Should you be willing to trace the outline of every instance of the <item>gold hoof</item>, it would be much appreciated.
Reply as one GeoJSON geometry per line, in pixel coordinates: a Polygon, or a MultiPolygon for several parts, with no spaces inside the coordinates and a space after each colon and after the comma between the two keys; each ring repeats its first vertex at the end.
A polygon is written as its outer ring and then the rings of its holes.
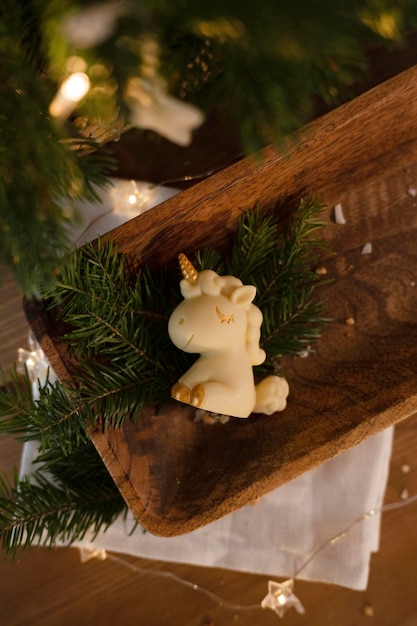
{"type": "Polygon", "coordinates": [[[171,397],[176,400],[182,402],[190,404],[190,396],[191,392],[189,388],[182,383],[178,382],[172,386],[171,391],[171,397]]]}
{"type": "Polygon", "coordinates": [[[192,389],[191,394],[191,401],[190,403],[197,408],[201,408],[204,400],[204,388],[203,384],[198,384],[192,389]]]}

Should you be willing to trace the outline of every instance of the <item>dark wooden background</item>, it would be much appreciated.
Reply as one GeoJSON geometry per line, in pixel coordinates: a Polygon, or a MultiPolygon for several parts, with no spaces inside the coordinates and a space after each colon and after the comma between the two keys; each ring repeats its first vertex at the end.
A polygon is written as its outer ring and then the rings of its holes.
{"type": "MultiPolygon", "coordinates": [[[[223,626],[237,624],[244,626],[265,626],[276,624],[278,618],[270,611],[238,612],[220,607],[198,592],[180,586],[172,581],[151,576],[154,570],[170,571],[218,594],[227,600],[242,604],[258,604],[266,593],[268,578],[218,569],[165,563],[129,557],[129,561],[149,571],[148,575],[137,574],[111,561],[91,561],[82,565],[77,550],[50,550],[40,549],[23,555],[19,562],[0,561],[0,624],[7,626],[92,625],[110,626],[115,624],[157,626],[223,626]]],[[[311,626],[359,626],[370,623],[380,626],[417,626],[417,503],[383,515],[380,552],[372,558],[370,581],[366,592],[358,592],[335,586],[297,581],[296,592],[306,608],[306,616],[300,616],[291,610],[284,616],[287,626],[307,624],[311,626]]],[[[160,181],[177,178],[186,174],[196,174],[226,165],[238,156],[239,148],[231,132],[227,132],[214,120],[218,143],[207,143],[204,151],[192,147],[177,158],[175,150],[151,135],[146,136],[146,149],[137,147],[138,136],[135,132],[115,148],[120,164],[119,173],[131,177],[160,181]],[[162,176],[160,154],[165,160],[162,176]]],[[[18,347],[26,347],[28,327],[22,311],[21,296],[11,277],[3,271],[0,292],[0,365],[7,370],[11,367],[18,347]]],[[[417,465],[415,452],[417,445],[417,415],[397,425],[386,502],[398,501],[405,488],[411,495],[417,493],[417,465]],[[401,471],[404,464],[411,466],[408,474],[401,471]]],[[[373,73],[367,84],[376,84],[415,62],[416,37],[412,37],[407,47],[395,53],[371,52],[373,73]]],[[[0,438],[0,469],[9,473],[19,464],[21,445],[11,438],[0,438]]]]}

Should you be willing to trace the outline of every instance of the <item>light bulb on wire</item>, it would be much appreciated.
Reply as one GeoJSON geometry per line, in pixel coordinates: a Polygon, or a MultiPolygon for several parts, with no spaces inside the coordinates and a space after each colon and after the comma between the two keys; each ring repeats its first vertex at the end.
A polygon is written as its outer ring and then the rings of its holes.
{"type": "Polygon", "coordinates": [[[150,208],[154,195],[152,187],[149,183],[142,182],[138,182],[134,180],[128,181],[119,181],[117,187],[113,187],[110,192],[112,203],[114,213],[127,216],[131,218],[144,212],[150,208]]]}
{"type": "Polygon", "coordinates": [[[49,110],[51,116],[57,118],[66,118],[75,108],[78,103],[85,97],[91,87],[90,80],[86,73],[82,72],[74,72],[62,83],[50,105],[49,110]]]}

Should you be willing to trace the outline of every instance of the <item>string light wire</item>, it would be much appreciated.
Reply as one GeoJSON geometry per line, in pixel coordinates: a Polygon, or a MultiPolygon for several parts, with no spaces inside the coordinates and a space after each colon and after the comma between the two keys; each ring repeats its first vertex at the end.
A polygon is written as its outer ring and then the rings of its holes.
{"type": "MultiPolygon", "coordinates": [[[[171,580],[183,586],[204,595],[220,607],[237,611],[246,611],[270,608],[276,612],[279,617],[283,617],[284,612],[290,606],[294,606],[299,613],[304,613],[304,609],[298,599],[292,592],[294,581],[301,573],[325,548],[336,543],[349,534],[352,528],[364,520],[368,520],[379,514],[403,508],[417,502],[417,494],[407,497],[402,497],[401,500],[390,503],[371,509],[354,519],[342,530],[320,545],[310,555],[295,571],[289,579],[281,584],[269,580],[267,596],[263,599],[262,604],[242,605],[228,601],[207,589],[187,580],[169,571],[157,571],[139,567],[122,558],[110,553],[103,549],[87,548],[80,548],[81,560],[85,561],[93,558],[108,559],[120,565],[129,569],[136,574],[142,574],[171,580]]],[[[30,351],[20,350],[21,363],[25,362],[29,372],[38,367],[38,360],[45,358],[41,350],[36,351],[38,347],[30,333],[29,338],[30,351]]]]}
{"type": "MultiPolygon", "coordinates": [[[[130,570],[136,574],[142,574],[155,577],[169,579],[185,587],[204,595],[220,607],[240,612],[244,611],[263,610],[262,604],[242,605],[228,601],[207,589],[185,579],[169,571],[157,571],[139,567],[128,561],[111,553],[106,552],[106,558],[130,570]]],[[[349,533],[352,528],[362,521],[371,519],[378,514],[400,509],[417,502],[417,493],[413,496],[370,510],[356,518],[351,522],[341,531],[323,543],[306,559],[289,580],[294,581],[300,574],[317,556],[322,551],[329,546],[335,544],[349,533]]]]}
{"type": "Polygon", "coordinates": [[[297,578],[300,574],[320,552],[328,546],[336,543],[348,534],[352,528],[362,521],[370,519],[376,515],[385,512],[402,508],[417,501],[417,493],[415,495],[397,502],[386,504],[374,509],[372,509],[356,518],[346,527],[340,532],[319,546],[295,572],[292,577],[293,579],[297,578]]]}
{"type": "Polygon", "coordinates": [[[244,611],[261,609],[260,604],[246,605],[235,604],[222,598],[213,592],[207,589],[180,577],[172,572],[150,570],[139,567],[130,562],[111,553],[107,553],[107,559],[108,559],[125,567],[137,574],[151,575],[160,578],[170,579],[184,587],[191,589],[204,595],[219,606],[236,611],[244,611]]]}

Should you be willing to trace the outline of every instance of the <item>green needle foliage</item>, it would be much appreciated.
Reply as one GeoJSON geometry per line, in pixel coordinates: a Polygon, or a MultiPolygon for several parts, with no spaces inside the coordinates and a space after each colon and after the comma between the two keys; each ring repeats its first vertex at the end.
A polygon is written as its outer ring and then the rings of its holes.
{"type": "MultiPolygon", "coordinates": [[[[88,436],[80,437],[77,428],[71,429],[71,421],[66,419],[66,456],[56,439],[51,440],[45,435],[44,428],[48,421],[44,416],[57,416],[51,411],[68,409],[67,398],[61,386],[47,384],[39,390],[41,395],[39,402],[32,400],[30,379],[27,373],[19,379],[15,372],[7,381],[3,375],[4,390],[0,397],[1,432],[15,435],[27,441],[36,440],[40,447],[35,463],[37,468],[31,476],[24,476],[19,480],[16,475],[12,485],[4,476],[0,476],[0,537],[4,551],[14,558],[18,549],[37,545],[52,546],[58,541],[64,544],[70,544],[85,537],[87,532],[92,538],[100,531],[105,530],[119,515],[128,509],[88,436]]],[[[85,424],[82,430],[86,434],[85,424]]]]}
{"type": "Polygon", "coordinates": [[[38,296],[41,285],[52,282],[62,253],[68,246],[65,228],[77,199],[91,197],[93,181],[104,183],[110,165],[92,138],[103,139],[110,128],[124,129],[135,123],[125,94],[131,77],[148,79],[154,70],[169,95],[195,104],[205,112],[214,111],[234,127],[244,149],[250,154],[268,143],[282,146],[282,138],[311,119],[318,98],[333,106],[351,97],[351,86],[366,74],[368,47],[400,45],[417,23],[416,0],[261,0],[260,4],[251,0],[132,0],[118,3],[93,0],[0,0],[0,264],[9,267],[26,294],[38,296]],[[53,118],[48,107],[65,79],[75,70],[86,73],[92,87],[67,120],[53,118]],[[153,66],[142,47],[145,39],[157,42],[159,51],[153,66]]]}
{"type": "Polygon", "coordinates": [[[325,282],[314,271],[320,253],[325,247],[322,240],[317,235],[317,230],[323,226],[318,218],[321,206],[313,197],[306,201],[302,200],[298,211],[294,213],[288,227],[282,231],[280,245],[267,251],[264,259],[265,271],[261,272],[258,265],[257,277],[251,276],[259,294],[258,304],[264,315],[261,344],[271,359],[257,371],[278,373],[280,369],[279,362],[284,355],[300,353],[316,340],[321,332],[324,321],[321,301],[313,300],[313,292],[318,283],[325,282]]]}
{"type": "Polygon", "coordinates": [[[45,79],[41,80],[27,58],[26,52],[22,47],[22,25],[15,3],[7,2],[5,8],[0,1],[0,94],[1,98],[0,135],[0,264],[11,268],[18,283],[26,294],[39,295],[41,285],[51,283],[62,256],[62,251],[69,247],[65,231],[69,218],[66,207],[81,198],[96,198],[92,183],[105,184],[104,172],[109,173],[111,161],[100,149],[92,158],[91,150],[98,147],[91,141],[82,139],[76,143],[68,141],[66,131],[53,123],[48,114],[48,105],[52,97],[51,87],[45,79]]]}
{"type": "MultiPolygon", "coordinates": [[[[3,375],[4,390],[0,396],[0,433],[13,435],[38,444],[37,470],[33,478],[24,478],[11,487],[4,480],[0,486],[0,534],[5,550],[13,554],[19,546],[27,547],[33,544],[52,545],[58,540],[70,543],[83,537],[91,526],[94,533],[111,523],[126,506],[91,442],[89,432],[99,419],[101,427],[121,427],[126,419],[140,420],[140,410],[146,405],[160,405],[169,399],[171,386],[196,358],[179,350],[170,341],[167,330],[170,313],[181,300],[178,269],[163,268],[152,274],[146,266],[136,271],[131,259],[119,253],[112,242],[104,244],[99,241],[65,256],[57,283],[43,294],[54,315],[60,317],[68,329],[65,340],[76,363],[72,372],[74,383],[49,382],[39,389],[39,401],[32,400],[28,372],[22,382],[15,371],[7,381],[3,375]]],[[[320,302],[313,299],[313,291],[323,280],[313,270],[325,246],[319,235],[321,205],[315,198],[309,197],[279,222],[271,213],[257,209],[245,213],[240,219],[229,251],[221,255],[215,250],[198,251],[192,260],[198,269],[209,269],[237,276],[246,284],[257,286],[257,303],[264,315],[261,343],[267,354],[266,363],[256,369],[257,373],[281,373],[281,360],[284,355],[297,354],[318,337],[325,320],[320,302]]]]}
{"type": "Polygon", "coordinates": [[[58,541],[67,545],[84,538],[87,532],[94,538],[100,530],[105,530],[125,508],[118,491],[110,477],[105,481],[89,479],[87,483],[83,474],[73,487],[62,484],[58,485],[38,470],[29,478],[25,477],[11,485],[5,479],[0,477],[0,534],[3,547],[13,558],[18,548],[27,548],[33,545],[52,546],[58,541]]]}

